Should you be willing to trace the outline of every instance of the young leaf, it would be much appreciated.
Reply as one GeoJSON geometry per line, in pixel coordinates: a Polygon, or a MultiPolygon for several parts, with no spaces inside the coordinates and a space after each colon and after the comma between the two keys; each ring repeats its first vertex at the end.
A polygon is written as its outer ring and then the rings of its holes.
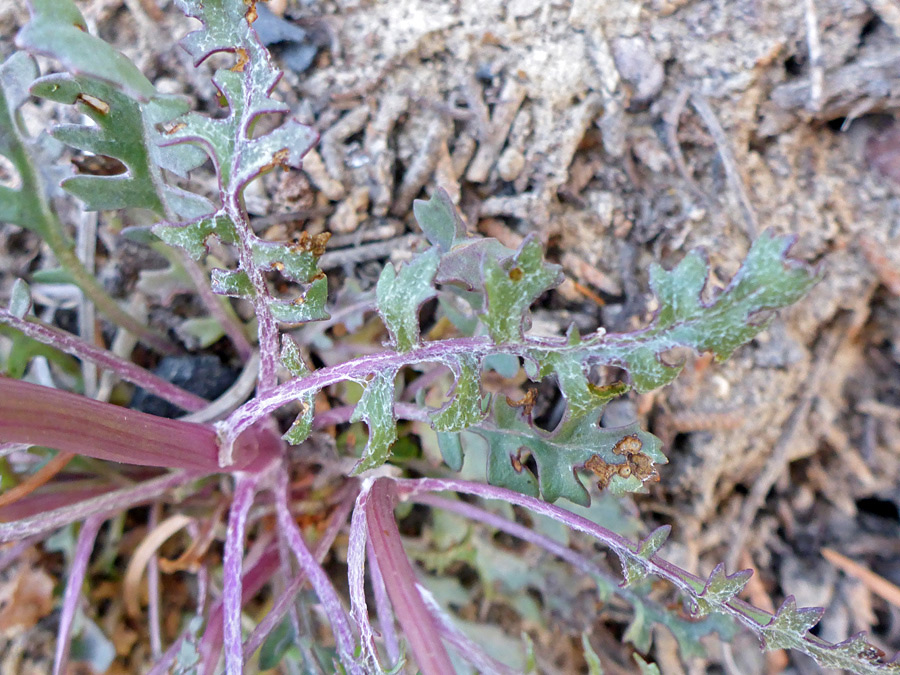
{"type": "Polygon", "coordinates": [[[466,228],[448,193],[442,188],[437,188],[429,201],[415,200],[413,204],[413,211],[417,222],[429,241],[443,253],[448,252],[457,243],[466,238],[466,228]]]}
{"type": "Polygon", "coordinates": [[[795,648],[801,644],[807,632],[818,623],[824,613],[824,608],[797,608],[796,601],[793,596],[788,596],[784,601],[769,624],[763,627],[761,632],[766,650],[795,648]]]}
{"type": "MultiPolygon", "coordinates": [[[[671,532],[671,527],[667,525],[656,528],[645,538],[640,541],[637,548],[636,556],[644,560],[648,560],[658,552],[667,539],[671,532]]],[[[631,585],[647,577],[648,571],[646,566],[632,557],[625,555],[620,557],[625,578],[623,585],[631,585]]]]}

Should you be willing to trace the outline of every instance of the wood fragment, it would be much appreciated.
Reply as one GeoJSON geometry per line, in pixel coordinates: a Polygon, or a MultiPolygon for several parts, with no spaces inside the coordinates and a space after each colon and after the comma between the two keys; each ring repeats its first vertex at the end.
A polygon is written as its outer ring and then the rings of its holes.
{"type": "Polygon", "coordinates": [[[704,97],[695,92],[690,95],[690,100],[694,108],[703,120],[714,140],[725,170],[727,182],[738,203],[745,225],[745,231],[749,239],[755,239],[758,231],[757,217],[746,191],[741,173],[726,135],[714,112],[704,97]]]}
{"type": "Polygon", "coordinates": [[[809,56],[810,84],[810,93],[808,105],[813,112],[821,111],[824,85],[824,62],[818,24],[818,19],[815,0],[805,0],[805,16],[807,45],[809,56]]]}
{"type": "Polygon", "coordinates": [[[302,169],[314,185],[331,201],[339,201],[344,198],[346,193],[343,184],[329,174],[321,157],[316,149],[310,149],[303,158],[302,169]]]}
{"type": "Polygon", "coordinates": [[[511,126],[520,107],[525,97],[526,90],[523,84],[515,77],[509,77],[506,81],[496,104],[490,121],[488,137],[480,140],[478,151],[468,168],[466,175],[467,180],[477,183],[485,182],[488,178],[490,171],[494,166],[505,143],[511,126]]]}
{"type": "Polygon", "coordinates": [[[827,547],[820,550],[822,555],[830,562],[848,575],[858,580],[872,592],[896,608],[900,609],[900,588],[883,577],[836,551],[827,547]]]}
{"type": "Polygon", "coordinates": [[[393,169],[396,159],[395,154],[389,143],[389,139],[398,119],[408,109],[409,99],[406,95],[390,94],[382,98],[380,105],[374,117],[366,127],[364,149],[370,160],[369,173],[371,184],[372,215],[382,217],[387,214],[391,203],[394,185],[393,169]]]}
{"type": "Polygon", "coordinates": [[[346,149],[344,143],[346,139],[362,130],[367,122],[370,113],[368,105],[364,104],[356,107],[342,117],[332,126],[322,134],[320,145],[322,159],[329,174],[332,178],[344,184],[346,171],[345,172],[346,149]]]}
{"type": "Polygon", "coordinates": [[[406,171],[391,209],[392,214],[399,217],[409,212],[413,200],[432,176],[439,160],[441,146],[445,144],[450,134],[450,126],[447,119],[443,116],[437,115],[429,122],[428,130],[419,150],[414,157],[406,171]]]}

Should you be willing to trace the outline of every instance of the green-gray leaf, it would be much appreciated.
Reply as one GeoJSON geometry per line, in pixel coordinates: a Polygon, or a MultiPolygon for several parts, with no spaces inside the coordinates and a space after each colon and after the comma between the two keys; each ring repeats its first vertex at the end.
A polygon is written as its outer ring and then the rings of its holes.
{"type": "Polygon", "coordinates": [[[360,460],[353,469],[354,476],[384,464],[390,456],[391,447],[398,436],[394,412],[394,381],[397,371],[382,371],[376,373],[365,385],[365,390],[352,415],[350,422],[365,421],[369,430],[369,438],[360,460]]]}
{"type": "Polygon", "coordinates": [[[437,294],[432,285],[440,257],[438,249],[433,247],[424,253],[417,256],[402,266],[398,273],[392,264],[385,265],[376,287],[376,297],[377,309],[391,335],[393,347],[402,352],[408,351],[419,344],[419,328],[418,313],[420,305],[437,294]]]}

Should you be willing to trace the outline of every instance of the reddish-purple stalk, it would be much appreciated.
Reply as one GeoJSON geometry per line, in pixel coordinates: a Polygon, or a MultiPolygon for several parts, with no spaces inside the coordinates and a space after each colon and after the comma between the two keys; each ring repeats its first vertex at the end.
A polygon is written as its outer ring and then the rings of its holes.
{"type": "Polygon", "coordinates": [[[371,546],[371,542],[367,542],[367,556],[369,575],[376,607],[376,612],[378,619],[378,623],[390,667],[394,667],[399,661],[402,655],[398,637],[395,626],[394,616],[378,561],[371,546]]]}
{"type": "Polygon", "coordinates": [[[129,487],[109,492],[30,517],[7,523],[0,523],[0,543],[14,541],[36,535],[45,535],[49,532],[99,513],[123,511],[137,505],[147,503],[161,496],[173,488],[187,484],[203,476],[201,472],[175,471],[129,487]]]}
{"type": "Polygon", "coordinates": [[[487,654],[481,646],[467,636],[453,623],[451,619],[442,609],[428,589],[417,584],[418,589],[427,608],[440,628],[443,638],[455,648],[456,653],[475,668],[477,672],[483,675],[517,675],[517,671],[487,654]]]}
{"type": "Polygon", "coordinates": [[[187,411],[199,410],[208,405],[208,401],[177,386],[130,362],[106,350],[96,347],[74,335],[34,320],[20,319],[6,309],[0,308],[0,324],[6,324],[27,336],[42,343],[116,373],[120,377],[139,386],[148,392],[168,401],[187,411]]]}
{"type": "MultiPolygon", "coordinates": [[[[167,419],[93,400],[67,392],[8,378],[0,378],[0,437],[7,441],[40,445],[105,460],[130,464],[211,472],[219,472],[219,439],[214,426],[167,419]]],[[[273,443],[265,424],[244,435],[233,448],[235,461],[230,470],[260,471],[281,455],[282,443],[273,443]]]]}
{"type": "MultiPolygon", "coordinates": [[[[293,606],[297,594],[308,581],[305,570],[301,569],[287,586],[283,594],[276,599],[272,608],[255,628],[244,645],[244,659],[249,659],[254,652],[261,646],[266,638],[281,622],[293,606]]],[[[313,552],[313,556],[317,565],[321,564],[344,525],[353,507],[356,492],[355,490],[340,502],[330,517],[327,525],[313,552]]]]}
{"type": "Polygon", "coordinates": [[[247,516],[255,498],[259,479],[257,474],[238,474],[235,479],[235,483],[227,529],[223,562],[223,590],[222,595],[224,644],[226,674],[231,675],[240,675],[243,671],[242,632],[241,627],[242,589],[242,568],[244,548],[244,540],[247,516]]]}
{"type": "Polygon", "coordinates": [[[365,506],[368,536],[382,572],[387,593],[411,651],[420,670],[431,675],[454,675],[456,671],[441,640],[441,631],[420,595],[416,582],[416,574],[404,550],[393,512],[396,496],[393,479],[379,478],[372,483],[365,506]]]}
{"type": "Polygon", "coordinates": [[[365,664],[372,669],[378,668],[379,661],[374,634],[370,621],[365,592],[365,572],[366,552],[368,536],[367,507],[372,481],[366,480],[357,498],[351,519],[347,554],[348,576],[348,584],[351,606],[351,616],[357,628],[365,664]]]}
{"type": "Polygon", "coordinates": [[[89,561],[99,529],[106,520],[115,513],[106,512],[102,514],[88,517],[83,524],[78,536],[72,562],[67,575],[67,582],[62,604],[58,630],[53,671],[53,675],[62,675],[67,672],[67,665],[71,641],[71,631],[77,609],[82,587],[89,561]]]}
{"type": "Polygon", "coordinates": [[[210,472],[218,470],[218,447],[215,431],[209,426],[182,422],[158,417],[23,381],[0,378],[0,436],[5,440],[40,445],[110,461],[169,468],[179,468],[210,472]]]}
{"type": "Polygon", "coordinates": [[[288,477],[286,471],[282,470],[278,472],[274,494],[280,535],[286,538],[288,544],[322,604],[323,609],[331,624],[339,657],[346,670],[351,673],[363,673],[353,654],[355,642],[351,627],[339,597],[330,579],[309,550],[297,524],[290,512],[288,501],[288,477]]]}

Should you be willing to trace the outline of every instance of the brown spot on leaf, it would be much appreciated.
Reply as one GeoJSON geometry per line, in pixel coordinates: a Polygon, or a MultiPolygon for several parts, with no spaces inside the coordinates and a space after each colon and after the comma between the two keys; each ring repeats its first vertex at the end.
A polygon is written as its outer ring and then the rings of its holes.
{"type": "Polygon", "coordinates": [[[290,250],[295,253],[307,252],[312,253],[315,257],[319,257],[324,254],[327,243],[332,236],[330,232],[323,232],[312,236],[307,232],[303,231],[298,235],[290,246],[290,250]]]}
{"type": "Polygon", "coordinates": [[[537,398],[537,389],[528,389],[522,399],[518,400],[514,400],[507,396],[506,399],[507,404],[511,407],[520,407],[524,409],[525,414],[530,414],[537,398]]]}
{"type": "Polygon", "coordinates": [[[286,147],[279,150],[274,153],[271,161],[266,164],[260,169],[260,173],[264,173],[272,169],[277,166],[281,166],[285,169],[289,168],[287,162],[288,162],[290,155],[289,149],[286,147]]]}
{"type": "Polygon", "coordinates": [[[236,52],[237,58],[236,63],[229,69],[233,72],[243,72],[246,65],[249,61],[249,56],[247,50],[244,48],[237,48],[236,52]]]}
{"type": "Polygon", "coordinates": [[[108,103],[96,97],[82,93],[76,97],[76,101],[85,105],[103,115],[107,115],[110,111],[110,107],[108,103]]]}
{"type": "Polygon", "coordinates": [[[620,455],[627,455],[641,452],[642,446],[642,442],[636,435],[629,435],[620,440],[613,448],[613,452],[620,455]]]}
{"type": "Polygon", "coordinates": [[[89,155],[91,156],[73,157],[71,161],[78,171],[79,174],[86,175],[107,176],[120,175],[127,172],[127,167],[120,161],[114,158],[102,155],[89,155]]]}
{"type": "Polygon", "coordinates": [[[256,6],[256,0],[245,0],[245,2],[248,6],[248,10],[245,16],[248,24],[252,25],[258,17],[256,6]]]}
{"type": "Polygon", "coordinates": [[[611,478],[617,471],[617,465],[613,465],[609,464],[598,455],[594,455],[586,461],[585,468],[593,473],[597,479],[597,487],[602,490],[607,487],[611,478]]]}
{"type": "Polygon", "coordinates": [[[524,274],[520,267],[513,267],[509,272],[509,278],[513,281],[518,282],[523,278],[524,274]]]}
{"type": "Polygon", "coordinates": [[[164,128],[163,133],[166,135],[171,135],[185,128],[187,124],[180,122],[164,128]]]}
{"type": "Polygon", "coordinates": [[[522,473],[525,463],[530,455],[527,450],[523,453],[524,448],[519,448],[519,449],[516,455],[511,455],[510,458],[511,464],[514,470],[518,473],[522,473]]]}
{"type": "Polygon", "coordinates": [[[641,452],[642,442],[637,436],[631,435],[622,439],[614,446],[613,451],[617,454],[625,456],[625,461],[621,463],[608,463],[598,455],[594,455],[585,462],[585,469],[591,471],[598,480],[597,485],[599,489],[607,488],[611,479],[615,474],[624,478],[634,476],[642,482],[660,480],[651,458],[641,452]]]}

